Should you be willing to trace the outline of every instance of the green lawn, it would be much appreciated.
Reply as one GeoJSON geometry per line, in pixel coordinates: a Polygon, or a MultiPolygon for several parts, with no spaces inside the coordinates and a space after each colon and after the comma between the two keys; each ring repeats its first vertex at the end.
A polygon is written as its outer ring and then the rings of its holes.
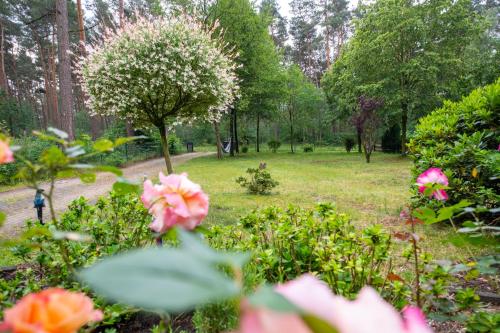
{"type": "MultiPolygon", "coordinates": [[[[220,161],[212,157],[197,158],[177,167],[176,173],[187,172],[192,180],[201,184],[210,197],[210,211],[206,221],[210,224],[217,223],[233,223],[242,215],[253,209],[270,205],[286,206],[291,203],[309,208],[319,202],[334,202],[340,211],[350,214],[355,224],[361,227],[376,223],[382,224],[391,231],[407,228],[398,219],[399,213],[406,203],[410,196],[409,188],[411,184],[411,161],[394,154],[373,153],[371,164],[366,164],[362,155],[355,153],[348,153],[337,150],[320,149],[312,153],[299,152],[292,154],[284,150],[277,153],[266,152],[257,153],[252,152],[220,161]],[[266,162],[269,171],[280,184],[271,195],[261,196],[248,194],[234,181],[238,176],[243,175],[248,167],[257,167],[260,162],[266,162]]],[[[418,232],[424,236],[421,245],[428,251],[434,254],[435,258],[462,258],[468,255],[464,249],[455,247],[447,240],[452,233],[451,229],[443,224],[439,226],[421,226],[418,232]]],[[[483,251],[476,249],[478,253],[483,251]]]]}

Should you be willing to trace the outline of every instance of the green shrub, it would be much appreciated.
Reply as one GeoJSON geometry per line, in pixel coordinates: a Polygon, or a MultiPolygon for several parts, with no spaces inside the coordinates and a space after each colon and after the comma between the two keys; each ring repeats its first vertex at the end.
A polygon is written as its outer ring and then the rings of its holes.
{"type": "MultiPolygon", "coordinates": [[[[19,153],[20,153],[31,161],[32,160],[38,160],[42,152],[49,147],[50,147],[50,143],[31,136],[27,137],[19,138],[13,140],[12,145],[21,147],[19,153]]],[[[16,161],[16,162],[5,164],[0,165],[0,184],[11,185],[19,182],[19,180],[15,177],[18,172],[19,168],[21,164],[16,161]]]]}
{"type": "Polygon", "coordinates": [[[303,152],[307,153],[308,152],[313,152],[314,148],[315,147],[311,144],[304,144],[303,147],[303,152]]]}
{"type": "MultiPolygon", "coordinates": [[[[314,273],[330,285],[334,293],[353,298],[365,284],[369,284],[384,294],[388,293],[393,282],[387,280],[386,276],[389,265],[389,249],[391,245],[390,235],[378,225],[371,226],[360,232],[352,225],[347,215],[338,213],[331,204],[319,204],[315,209],[307,210],[292,206],[285,210],[274,207],[257,210],[242,218],[237,224],[226,226],[217,225],[210,228],[209,239],[214,248],[253,252],[252,261],[247,267],[247,274],[255,276],[262,281],[273,283],[288,281],[308,272],[314,273]]],[[[401,295],[395,295],[390,291],[396,305],[401,295]]]]}
{"type": "Polygon", "coordinates": [[[346,152],[350,153],[354,146],[355,146],[355,142],[353,138],[351,137],[345,137],[344,140],[344,144],[346,151],[346,152]]]}
{"type": "Polygon", "coordinates": [[[230,332],[237,328],[239,317],[238,315],[239,311],[237,302],[224,302],[217,304],[213,304],[197,309],[194,314],[192,320],[193,324],[196,329],[196,332],[203,333],[211,333],[230,332]]]}
{"type": "Polygon", "coordinates": [[[497,206],[500,201],[500,154],[497,150],[500,142],[500,134],[498,125],[500,121],[500,78],[496,83],[476,90],[458,102],[445,102],[443,107],[422,118],[416,128],[415,132],[408,145],[410,155],[414,161],[413,174],[415,178],[429,167],[438,167],[443,169],[450,181],[448,193],[450,203],[453,204],[465,199],[476,205],[485,206],[491,208],[497,206]]]}
{"type": "Polygon", "coordinates": [[[178,137],[173,133],[172,133],[170,134],[169,134],[167,139],[168,143],[169,154],[174,155],[176,155],[180,153],[182,148],[182,143],[180,138],[178,137]]]}
{"type": "Polygon", "coordinates": [[[498,333],[500,325],[500,313],[482,311],[474,314],[467,319],[466,328],[466,333],[498,333]]]}
{"type": "Polygon", "coordinates": [[[249,146],[243,146],[242,149],[242,153],[248,153],[249,148],[247,147],[249,146]]]}
{"type": "Polygon", "coordinates": [[[270,194],[273,188],[280,184],[272,178],[269,172],[265,170],[266,166],[266,163],[261,163],[259,168],[248,168],[246,172],[249,176],[248,179],[242,176],[238,177],[235,181],[243,187],[248,189],[246,190],[251,194],[259,194],[261,195],[266,194],[270,194]]]}
{"type": "Polygon", "coordinates": [[[280,146],[281,146],[281,142],[274,140],[272,140],[268,142],[268,146],[271,151],[275,153],[276,153],[280,146]]]}
{"type": "Polygon", "coordinates": [[[385,131],[382,137],[381,143],[383,152],[394,153],[400,152],[401,150],[401,132],[399,124],[395,124],[389,128],[385,131]]]}

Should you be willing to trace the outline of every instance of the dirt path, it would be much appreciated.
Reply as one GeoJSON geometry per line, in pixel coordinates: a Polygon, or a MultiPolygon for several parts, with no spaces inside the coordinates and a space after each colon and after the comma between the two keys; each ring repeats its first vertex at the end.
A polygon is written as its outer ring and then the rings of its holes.
{"type": "MultiPolygon", "coordinates": [[[[11,236],[17,234],[24,225],[24,221],[29,218],[36,218],[36,213],[33,207],[34,190],[30,188],[20,188],[0,193],[0,209],[7,214],[7,219],[4,226],[0,231],[0,236],[11,236]]],[[[78,197],[83,196],[92,201],[105,194],[109,191],[116,178],[113,174],[107,173],[99,173],[95,182],[90,184],[84,184],[78,179],[64,179],[56,182],[54,200],[56,212],[64,211],[70,202],[78,197]]],[[[124,178],[134,181],[141,181],[144,176],[151,177],[156,177],[161,170],[165,171],[165,163],[163,158],[138,163],[122,169],[124,178]]],[[[197,152],[172,157],[172,161],[175,166],[197,157],[205,156],[215,154],[208,152],[197,152]]],[[[45,218],[49,216],[47,207],[44,211],[45,218]]]]}

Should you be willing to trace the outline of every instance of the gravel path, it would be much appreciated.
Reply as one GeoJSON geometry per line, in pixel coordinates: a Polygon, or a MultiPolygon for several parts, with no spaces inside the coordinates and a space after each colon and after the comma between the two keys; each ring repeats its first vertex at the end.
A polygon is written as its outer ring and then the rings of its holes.
{"type": "MultiPolygon", "coordinates": [[[[0,193],[0,209],[7,214],[7,219],[4,226],[0,230],[0,236],[13,236],[18,233],[24,225],[24,221],[29,218],[36,218],[36,212],[33,206],[34,190],[30,188],[20,188],[9,191],[0,193]]],[[[108,173],[99,173],[95,182],[90,184],[84,184],[78,179],[63,179],[56,182],[54,197],[55,208],[56,212],[64,211],[70,202],[78,197],[83,196],[92,201],[107,193],[116,179],[115,175],[108,173]]],[[[160,158],[138,163],[122,169],[124,178],[134,181],[141,181],[145,175],[148,177],[156,177],[160,171],[166,172],[164,158],[160,158]]],[[[172,157],[172,161],[174,166],[194,158],[215,154],[208,152],[195,152],[172,157]]],[[[48,207],[44,209],[44,219],[48,218],[48,207]]],[[[49,188],[46,184],[43,188],[49,188]]]]}

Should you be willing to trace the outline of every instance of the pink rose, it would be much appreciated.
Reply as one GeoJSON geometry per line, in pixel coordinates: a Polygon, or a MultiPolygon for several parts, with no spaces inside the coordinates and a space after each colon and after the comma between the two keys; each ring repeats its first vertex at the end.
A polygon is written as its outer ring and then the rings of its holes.
{"type": "Polygon", "coordinates": [[[82,293],[72,292],[63,289],[55,288],[50,288],[37,293],[33,293],[26,296],[16,303],[14,307],[5,311],[4,318],[4,322],[0,324],[0,332],[23,333],[76,333],[78,330],[89,322],[102,320],[104,314],[99,310],[95,310],[91,299],[82,293]]]}
{"type": "MultiPolygon", "coordinates": [[[[422,193],[426,190],[426,184],[439,184],[447,186],[449,184],[446,176],[440,168],[430,168],[417,177],[417,184],[419,187],[419,192],[422,193]]],[[[438,200],[447,200],[448,196],[445,190],[439,189],[440,190],[435,190],[432,194],[433,197],[438,200]]]]}
{"type": "MultiPolygon", "coordinates": [[[[371,333],[375,332],[394,333],[432,333],[426,323],[425,318],[420,310],[414,307],[409,307],[403,310],[403,317],[388,303],[383,300],[372,288],[368,287],[363,288],[355,301],[350,301],[342,297],[333,295],[327,285],[312,275],[307,274],[295,280],[276,287],[276,291],[281,294],[289,301],[307,313],[325,321],[341,333],[371,333]]],[[[297,333],[312,333],[298,314],[273,312],[269,310],[252,308],[245,304],[243,308],[243,315],[241,320],[239,333],[267,333],[274,332],[297,333]]]]}
{"type": "Polygon", "coordinates": [[[188,179],[186,172],[180,175],[174,174],[166,176],[162,173],[159,173],[160,183],[153,185],[149,179],[144,182],[144,191],[141,198],[145,206],[150,212],[154,216],[154,220],[150,227],[155,232],[162,233],[177,225],[185,229],[191,230],[201,223],[208,213],[208,198],[199,185],[194,183],[188,179]]]}
{"type": "Polygon", "coordinates": [[[0,139],[0,164],[4,164],[9,163],[14,161],[13,153],[10,148],[8,139],[4,140],[0,139]]]}

